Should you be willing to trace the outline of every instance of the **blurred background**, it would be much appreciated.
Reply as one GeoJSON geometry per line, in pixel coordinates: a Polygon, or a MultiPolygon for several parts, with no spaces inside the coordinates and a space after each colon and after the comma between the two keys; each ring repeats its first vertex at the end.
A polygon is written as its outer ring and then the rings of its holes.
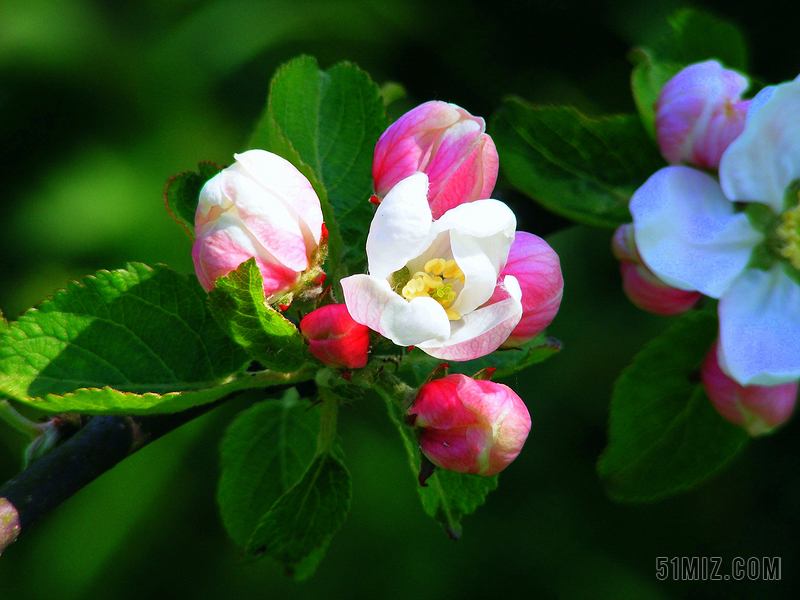
{"type": "MultiPolygon", "coordinates": [[[[800,475],[797,468],[800,427],[796,419],[775,435],[754,443],[724,472],[693,492],[650,505],[616,505],[604,496],[593,467],[605,444],[608,399],[614,378],[644,343],[671,322],[636,310],[621,294],[617,265],[609,252],[610,231],[572,227],[504,189],[502,179],[495,194],[516,209],[522,229],[546,236],[561,256],[565,282],[564,303],[549,332],[564,341],[563,353],[510,381],[529,405],[534,427],[525,449],[480,511],[465,519],[462,539],[454,544],[421,509],[401,441],[377,398],[365,398],[340,414],[341,434],[353,480],[353,509],[314,579],[297,585],[272,564],[239,565],[239,553],[223,531],[215,503],[219,438],[229,420],[254,398],[240,398],[144,449],[92,484],[32,529],[0,559],[1,600],[168,598],[467,598],[488,596],[538,598],[671,598],[798,597],[800,475]],[[720,556],[725,570],[733,557],[782,557],[781,582],[657,582],[654,567],[658,556],[720,556]]],[[[162,196],[167,178],[206,159],[229,165],[264,105],[269,79],[278,65],[302,52],[316,56],[324,68],[342,59],[356,62],[378,82],[398,81],[408,89],[408,99],[393,106],[394,115],[430,98],[451,101],[487,119],[505,95],[516,94],[536,103],[575,104],[589,114],[635,111],[628,87],[628,49],[656,39],[666,28],[666,17],[682,4],[668,0],[580,0],[509,2],[402,0],[94,0],[0,0],[0,204],[0,309],[11,320],[72,279],[134,261],[165,264],[191,273],[190,240],[165,213],[162,196]]],[[[776,0],[751,3],[716,0],[695,3],[741,25],[750,42],[752,74],[772,83],[794,78],[800,69],[796,19],[776,0]]],[[[0,481],[19,470],[20,439],[0,426],[0,481]]]]}

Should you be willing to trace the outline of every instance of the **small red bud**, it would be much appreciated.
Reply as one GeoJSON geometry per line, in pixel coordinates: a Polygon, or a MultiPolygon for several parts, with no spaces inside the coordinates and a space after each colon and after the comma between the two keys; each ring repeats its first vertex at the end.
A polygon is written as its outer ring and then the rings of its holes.
{"type": "Polygon", "coordinates": [[[381,198],[375,195],[372,195],[369,200],[369,202],[373,204],[378,205],[382,202],[381,198]]]}
{"type": "Polygon", "coordinates": [[[364,367],[368,361],[369,341],[369,328],[354,321],[347,310],[345,304],[331,304],[319,308],[306,315],[300,322],[300,329],[309,341],[309,348],[312,354],[320,361],[329,366],[351,369],[364,367]]]}
{"type": "Polygon", "coordinates": [[[725,419],[746,429],[750,435],[755,436],[767,433],[790,418],[796,402],[798,393],[798,381],[775,386],[760,386],[756,385],[742,386],[723,372],[718,361],[718,342],[715,342],[704,358],[701,368],[701,376],[704,388],[717,412],[725,419]]]}
{"type": "Polygon", "coordinates": [[[434,380],[422,386],[408,414],[420,430],[420,449],[436,466],[457,472],[484,475],[493,475],[508,466],[520,452],[530,430],[531,420],[526,406],[516,393],[507,386],[489,381],[477,381],[462,374],[456,374],[434,380]]]}

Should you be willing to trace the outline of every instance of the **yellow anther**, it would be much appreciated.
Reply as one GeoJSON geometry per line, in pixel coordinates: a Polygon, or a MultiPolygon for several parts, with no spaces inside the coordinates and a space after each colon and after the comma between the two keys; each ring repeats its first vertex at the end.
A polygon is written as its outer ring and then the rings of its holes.
{"type": "Polygon", "coordinates": [[[401,291],[401,296],[410,301],[415,298],[428,296],[437,301],[446,311],[449,320],[461,320],[461,314],[448,308],[455,301],[457,294],[453,289],[453,282],[445,283],[444,279],[454,279],[464,283],[465,279],[464,273],[458,266],[455,260],[446,260],[442,258],[435,258],[426,262],[423,271],[418,271],[413,274],[401,291]]]}
{"type": "Polygon", "coordinates": [[[444,259],[439,258],[435,259],[432,259],[427,262],[424,267],[424,270],[435,275],[440,275],[444,271],[446,262],[444,259]]]}
{"type": "Polygon", "coordinates": [[[789,260],[790,264],[796,269],[800,270],[800,205],[783,213],[781,225],[776,230],[778,236],[784,241],[784,245],[780,250],[780,254],[789,260]]]}

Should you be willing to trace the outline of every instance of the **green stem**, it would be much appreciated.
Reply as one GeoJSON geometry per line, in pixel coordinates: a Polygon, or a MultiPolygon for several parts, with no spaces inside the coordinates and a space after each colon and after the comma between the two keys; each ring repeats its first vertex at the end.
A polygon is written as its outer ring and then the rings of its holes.
{"type": "Polygon", "coordinates": [[[336,438],[337,420],[339,401],[338,397],[327,388],[320,388],[320,397],[322,401],[322,410],[320,420],[320,425],[318,443],[318,454],[324,454],[330,451],[336,438]]]}
{"type": "Polygon", "coordinates": [[[393,403],[400,409],[401,413],[405,413],[414,401],[417,390],[413,388],[394,375],[384,370],[379,373],[375,386],[376,391],[385,399],[389,400],[393,403]]]}
{"type": "Polygon", "coordinates": [[[0,400],[0,419],[9,424],[11,428],[28,437],[35,439],[41,435],[44,429],[41,425],[29,420],[12,407],[8,401],[4,400],[0,400]]]}

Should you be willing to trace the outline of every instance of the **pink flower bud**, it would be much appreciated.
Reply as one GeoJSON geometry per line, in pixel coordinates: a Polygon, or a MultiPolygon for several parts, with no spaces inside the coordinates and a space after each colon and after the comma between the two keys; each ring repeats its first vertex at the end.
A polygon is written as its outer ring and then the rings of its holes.
{"type": "Polygon", "coordinates": [[[725,69],[715,60],[687,66],[666,83],[660,93],[655,109],[655,125],[658,144],[664,158],[671,164],[687,163],[698,167],[715,170],[719,167],[720,158],[729,145],[743,130],[749,101],[741,101],[741,94],[748,88],[748,80],[734,71],[725,69]]]}
{"type": "MultiPolygon", "coordinates": [[[[518,231],[511,246],[507,262],[497,281],[503,281],[506,276],[511,275],[517,279],[522,292],[521,300],[523,311],[521,320],[504,343],[503,347],[512,347],[521,345],[534,338],[546,328],[552,321],[559,309],[563,293],[563,279],[558,255],[543,239],[530,233],[518,231]]],[[[495,301],[498,296],[499,286],[489,303],[495,301]]]]}
{"type": "Polygon", "coordinates": [[[750,435],[755,436],[767,433],[788,420],[794,408],[798,393],[798,381],[775,386],[742,386],[722,371],[718,358],[718,341],[716,341],[705,357],[701,369],[701,376],[704,388],[717,412],[725,419],[746,429],[750,435]]]}
{"type": "Polygon", "coordinates": [[[375,191],[382,198],[400,181],[419,171],[426,173],[429,179],[428,199],[433,218],[437,219],[449,209],[464,203],[489,198],[497,178],[499,161],[494,142],[486,132],[483,118],[473,116],[459,106],[439,101],[430,101],[419,106],[402,116],[386,130],[377,143],[373,163],[373,176],[375,191]]]}
{"type": "Polygon", "coordinates": [[[368,362],[369,339],[369,328],[353,320],[344,304],[330,304],[317,309],[305,316],[300,322],[300,328],[302,332],[309,340],[309,348],[312,354],[323,363],[329,366],[352,369],[364,367],[368,362]]]}
{"type": "Polygon", "coordinates": [[[460,473],[492,475],[502,470],[515,459],[521,450],[530,430],[531,420],[526,406],[516,393],[505,385],[483,380],[475,380],[462,374],[455,374],[424,384],[408,412],[414,421],[414,426],[420,428],[420,446],[423,453],[437,466],[460,473]]]}
{"type": "Polygon", "coordinates": [[[262,275],[264,292],[269,301],[293,290],[299,284],[302,274],[316,267],[320,260],[319,251],[323,228],[323,220],[320,202],[309,181],[289,161],[263,150],[251,150],[235,156],[237,162],[206,182],[201,191],[195,218],[195,240],[192,255],[197,276],[204,289],[210,291],[218,277],[225,275],[253,256],[262,275]]]}
{"type": "Polygon", "coordinates": [[[636,248],[631,224],[626,224],[619,227],[612,238],[612,250],[614,255],[620,262],[620,268],[623,284],[623,291],[632,303],[645,311],[664,316],[670,316],[684,313],[693,307],[700,299],[702,295],[698,292],[681,290],[670,286],[662,281],[645,265],[640,257],[636,248]]]}

